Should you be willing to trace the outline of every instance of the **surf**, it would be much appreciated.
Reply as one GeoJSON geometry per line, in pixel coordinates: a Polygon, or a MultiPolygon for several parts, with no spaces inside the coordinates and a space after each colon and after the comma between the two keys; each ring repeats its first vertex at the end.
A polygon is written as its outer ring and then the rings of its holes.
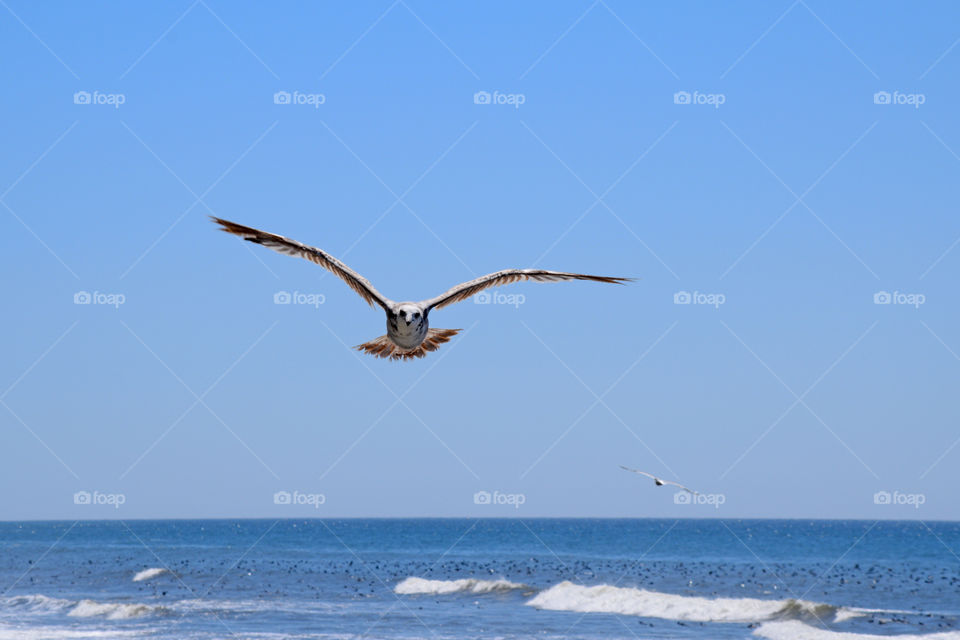
{"type": "Polygon", "coordinates": [[[112,620],[121,620],[138,618],[151,615],[167,613],[169,610],[164,607],[135,603],[100,602],[90,599],[85,599],[78,602],[66,615],[79,618],[100,617],[112,620]]]}
{"type": "Polygon", "coordinates": [[[394,593],[402,595],[415,595],[420,594],[443,595],[466,592],[474,594],[482,594],[528,588],[527,585],[512,582],[503,579],[495,580],[486,580],[471,578],[455,580],[433,580],[416,577],[408,577],[395,586],[394,593]]]}
{"type": "Polygon", "coordinates": [[[767,600],[744,598],[686,596],[612,585],[581,586],[565,581],[551,587],[532,598],[527,605],[538,609],[587,613],[608,613],[694,622],[730,622],[749,623],[780,619],[821,620],[835,621],[839,615],[846,618],[861,615],[853,610],[797,599],[767,600]]]}
{"type": "Polygon", "coordinates": [[[134,582],[146,581],[163,574],[170,573],[166,568],[149,568],[138,572],[133,578],[134,582]]]}
{"type": "Polygon", "coordinates": [[[922,634],[906,634],[880,635],[835,631],[810,625],[798,620],[769,622],[763,624],[754,631],[754,635],[769,640],[960,640],[960,632],[953,631],[922,634]]]}

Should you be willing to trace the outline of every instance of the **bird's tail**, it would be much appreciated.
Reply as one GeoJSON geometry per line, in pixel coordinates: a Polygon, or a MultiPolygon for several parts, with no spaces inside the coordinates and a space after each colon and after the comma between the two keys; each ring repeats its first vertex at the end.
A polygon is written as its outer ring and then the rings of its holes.
{"type": "Polygon", "coordinates": [[[460,332],[460,329],[436,329],[430,328],[421,344],[411,349],[404,349],[398,346],[386,335],[381,336],[373,340],[354,347],[356,349],[380,358],[385,358],[393,360],[404,360],[424,357],[430,352],[437,350],[442,344],[447,342],[455,335],[460,332]]]}

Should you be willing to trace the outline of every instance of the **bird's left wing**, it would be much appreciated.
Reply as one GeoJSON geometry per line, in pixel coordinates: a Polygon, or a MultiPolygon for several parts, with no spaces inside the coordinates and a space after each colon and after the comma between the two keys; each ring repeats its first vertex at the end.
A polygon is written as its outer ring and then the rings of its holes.
{"type": "Polygon", "coordinates": [[[345,282],[371,306],[375,303],[389,312],[391,301],[378,292],[368,280],[331,255],[320,249],[306,245],[291,239],[215,217],[211,218],[220,225],[223,231],[236,235],[246,240],[266,247],[283,254],[304,258],[329,270],[345,282]]]}
{"type": "Polygon", "coordinates": [[[655,476],[647,472],[632,468],[627,467],[623,465],[620,465],[620,468],[625,470],[631,472],[645,476],[655,480],[655,481],[659,479],[655,476]]]}
{"type": "Polygon", "coordinates": [[[519,281],[531,280],[541,282],[548,282],[570,280],[584,280],[620,284],[634,280],[630,278],[600,276],[536,269],[508,269],[486,275],[455,286],[439,296],[425,301],[422,303],[427,310],[439,308],[462,301],[485,289],[508,284],[519,281]]]}

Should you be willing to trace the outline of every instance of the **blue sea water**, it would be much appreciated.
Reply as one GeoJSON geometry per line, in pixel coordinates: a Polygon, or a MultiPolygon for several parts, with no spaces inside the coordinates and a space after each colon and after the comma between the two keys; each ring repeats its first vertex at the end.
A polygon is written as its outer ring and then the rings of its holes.
{"type": "Polygon", "coordinates": [[[442,519],[355,519],[347,520],[271,520],[16,522],[0,523],[0,638],[396,638],[808,638],[814,640],[860,640],[873,637],[960,639],[960,523],[768,520],[442,519]]]}

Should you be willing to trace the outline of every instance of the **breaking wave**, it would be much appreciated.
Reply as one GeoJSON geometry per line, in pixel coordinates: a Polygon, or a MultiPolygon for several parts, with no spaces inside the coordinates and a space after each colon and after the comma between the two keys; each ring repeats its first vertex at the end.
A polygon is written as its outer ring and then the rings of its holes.
{"type": "Polygon", "coordinates": [[[148,568],[137,573],[133,578],[134,583],[147,580],[169,572],[166,568],[148,568]]]}
{"type": "Polygon", "coordinates": [[[19,614],[26,613],[54,613],[59,612],[75,603],[73,601],[49,597],[41,594],[33,594],[31,595],[22,595],[7,597],[2,600],[2,609],[12,609],[19,614]]]}
{"type": "Polygon", "coordinates": [[[113,620],[138,618],[155,614],[168,613],[167,608],[136,603],[107,603],[86,599],[78,602],[67,614],[72,617],[102,617],[113,620]]]}
{"type": "Polygon", "coordinates": [[[163,607],[132,603],[103,603],[92,600],[73,600],[50,597],[40,594],[30,594],[0,598],[0,640],[24,640],[97,639],[101,638],[114,639],[143,635],[144,630],[126,631],[117,629],[107,630],[73,626],[61,627],[35,623],[46,620],[55,620],[64,615],[77,618],[99,618],[111,620],[126,620],[168,612],[163,607]],[[29,620],[29,626],[24,625],[29,620]]]}
{"type": "Polygon", "coordinates": [[[8,627],[0,624],[0,640],[115,640],[123,638],[142,636],[142,632],[138,631],[106,630],[90,630],[53,627],[42,627],[24,628],[20,626],[8,627]]]}
{"type": "Polygon", "coordinates": [[[789,620],[764,623],[754,631],[754,635],[771,640],[960,640],[960,632],[955,631],[925,634],[874,635],[849,632],[838,632],[809,625],[797,620],[789,620]]]}
{"type": "Polygon", "coordinates": [[[439,595],[466,592],[476,594],[481,594],[527,588],[527,585],[512,582],[505,580],[483,580],[477,579],[441,580],[432,580],[415,577],[408,577],[395,587],[394,592],[403,595],[426,594],[439,595]]]}
{"type": "Polygon", "coordinates": [[[662,593],[642,589],[618,587],[610,585],[582,586],[565,581],[539,593],[526,604],[541,609],[587,613],[610,613],[696,622],[760,622],[772,620],[826,620],[846,619],[861,614],[856,611],[824,604],[792,599],[780,600],[765,600],[750,598],[709,598],[662,593]]]}

